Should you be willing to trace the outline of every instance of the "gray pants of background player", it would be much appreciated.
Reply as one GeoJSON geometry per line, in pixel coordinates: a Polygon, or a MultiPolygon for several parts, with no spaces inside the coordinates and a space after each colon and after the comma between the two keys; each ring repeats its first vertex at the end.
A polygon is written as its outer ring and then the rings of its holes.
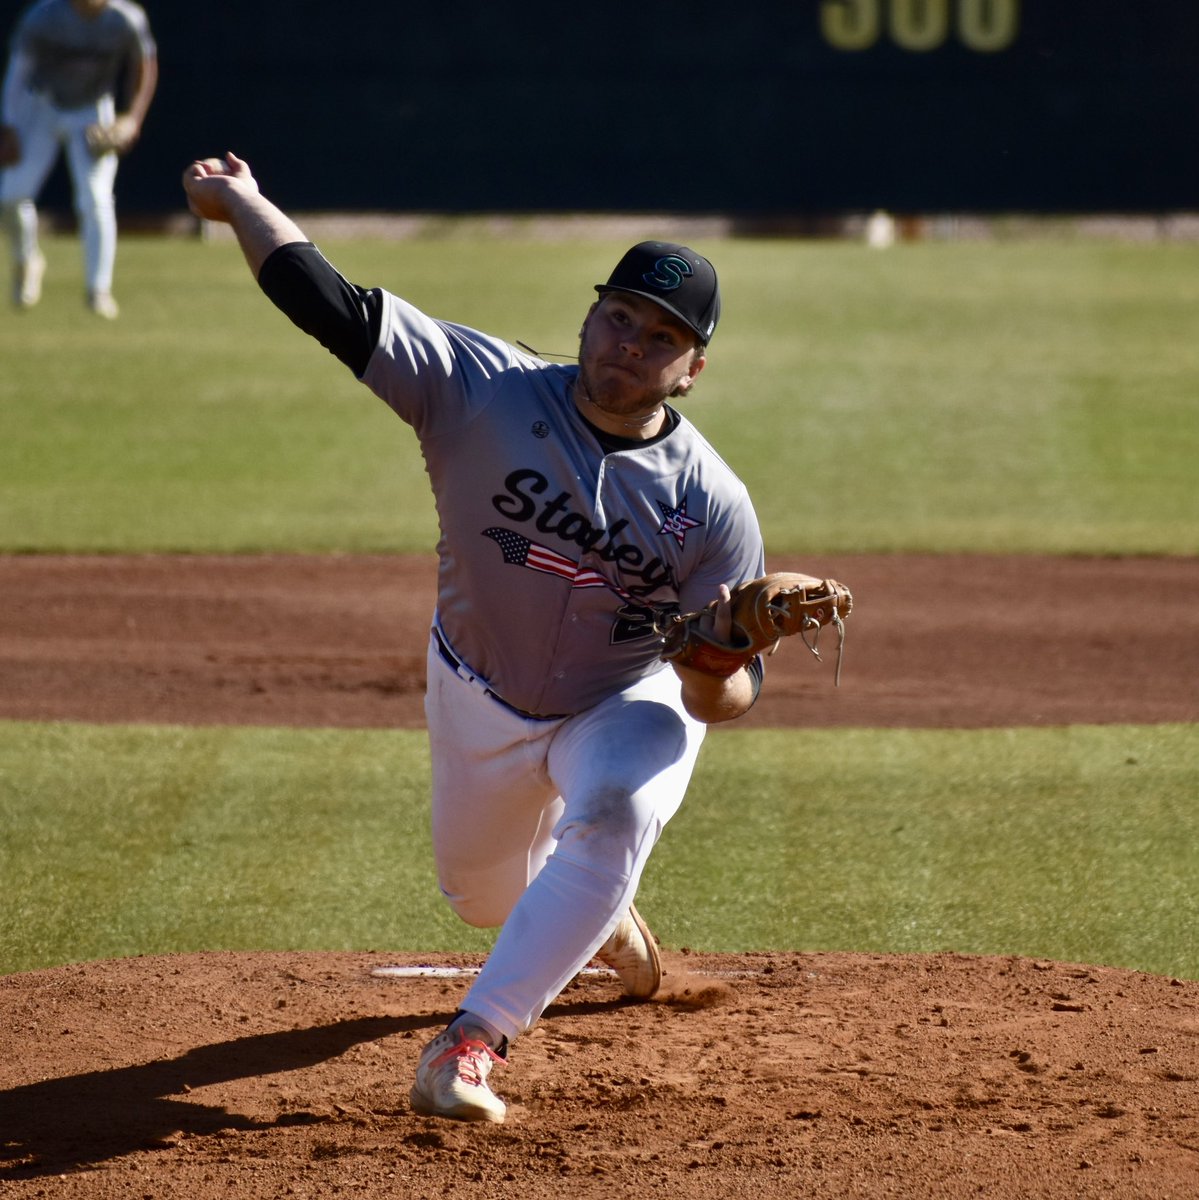
{"type": "Polygon", "coordinates": [[[119,158],[112,151],[95,157],[87,147],[85,131],[93,122],[111,123],[115,111],[113,98],[107,96],[91,106],[70,110],[56,109],[45,96],[27,92],[13,118],[22,146],[21,161],[0,173],[0,213],[9,234],[14,262],[27,263],[39,253],[37,198],[61,152],[65,152],[83,244],[86,292],[90,295],[111,293],[117,242],[114,190],[119,158]]]}

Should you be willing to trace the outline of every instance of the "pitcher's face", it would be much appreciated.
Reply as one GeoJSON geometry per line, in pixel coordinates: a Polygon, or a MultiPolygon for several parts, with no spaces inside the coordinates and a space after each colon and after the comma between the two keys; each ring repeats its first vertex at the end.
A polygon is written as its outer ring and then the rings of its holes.
{"type": "Polygon", "coordinates": [[[636,415],[651,412],[671,396],[685,394],[707,362],[691,329],[652,300],[629,293],[613,292],[606,294],[590,309],[581,334],[579,383],[596,408],[614,415],[636,415]]]}

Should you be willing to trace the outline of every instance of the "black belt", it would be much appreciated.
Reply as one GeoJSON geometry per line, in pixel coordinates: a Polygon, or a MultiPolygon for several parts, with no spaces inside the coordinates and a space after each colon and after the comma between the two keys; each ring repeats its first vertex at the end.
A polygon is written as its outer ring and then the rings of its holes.
{"type": "Polygon", "coordinates": [[[541,721],[553,721],[566,719],[574,714],[537,714],[522,709],[510,703],[489,687],[470,670],[456,655],[445,640],[438,628],[434,625],[432,632],[440,656],[455,672],[459,677],[480,687],[488,697],[515,714],[527,719],[541,721]]]}

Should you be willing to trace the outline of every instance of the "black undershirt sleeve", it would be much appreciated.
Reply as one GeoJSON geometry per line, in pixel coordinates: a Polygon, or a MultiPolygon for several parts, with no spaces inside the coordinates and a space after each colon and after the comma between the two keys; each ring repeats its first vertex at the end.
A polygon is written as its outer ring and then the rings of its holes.
{"type": "Polygon", "coordinates": [[[272,302],[298,327],[321,343],[359,378],[363,375],[379,338],[382,302],[379,291],[364,289],[350,283],[329,263],[311,242],[285,244],[271,253],[261,267],[258,278],[259,286],[272,302]]]}

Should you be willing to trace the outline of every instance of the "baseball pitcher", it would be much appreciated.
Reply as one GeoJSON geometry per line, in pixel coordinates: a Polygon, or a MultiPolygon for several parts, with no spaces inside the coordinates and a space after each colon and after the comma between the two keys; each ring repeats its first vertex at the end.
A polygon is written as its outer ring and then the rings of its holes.
{"type": "MultiPolygon", "coordinates": [[[[767,634],[756,639],[736,620],[738,586],[763,576],[764,554],[758,522],[743,483],[673,403],[685,398],[705,368],[721,295],[712,263],[688,247],[666,242],[641,242],[622,257],[583,315],[577,365],[552,364],[487,334],[427,315],[387,290],[352,285],[334,269],[288,217],[261,195],[248,165],[231,153],[225,160],[198,160],[183,173],[192,212],[231,225],[260,287],[299,327],[315,337],[413,429],[423,453],[440,521],[438,589],[428,649],[426,713],[432,756],[432,830],[439,886],[455,912],[472,925],[501,927],[494,948],[451,1023],[421,1052],[410,1097],[415,1112],[467,1120],[503,1121],[506,1107],[487,1082],[494,1067],[582,967],[595,957],[614,969],[628,995],[647,999],[660,988],[659,947],[633,903],[648,856],[683,799],[708,723],[738,718],[754,703],[762,678],[761,649],[778,640],[795,585],[774,583],[759,613],[767,634]]],[[[823,610],[848,611],[833,591],[823,610]]],[[[817,605],[803,619],[823,624],[817,605]]]]}

